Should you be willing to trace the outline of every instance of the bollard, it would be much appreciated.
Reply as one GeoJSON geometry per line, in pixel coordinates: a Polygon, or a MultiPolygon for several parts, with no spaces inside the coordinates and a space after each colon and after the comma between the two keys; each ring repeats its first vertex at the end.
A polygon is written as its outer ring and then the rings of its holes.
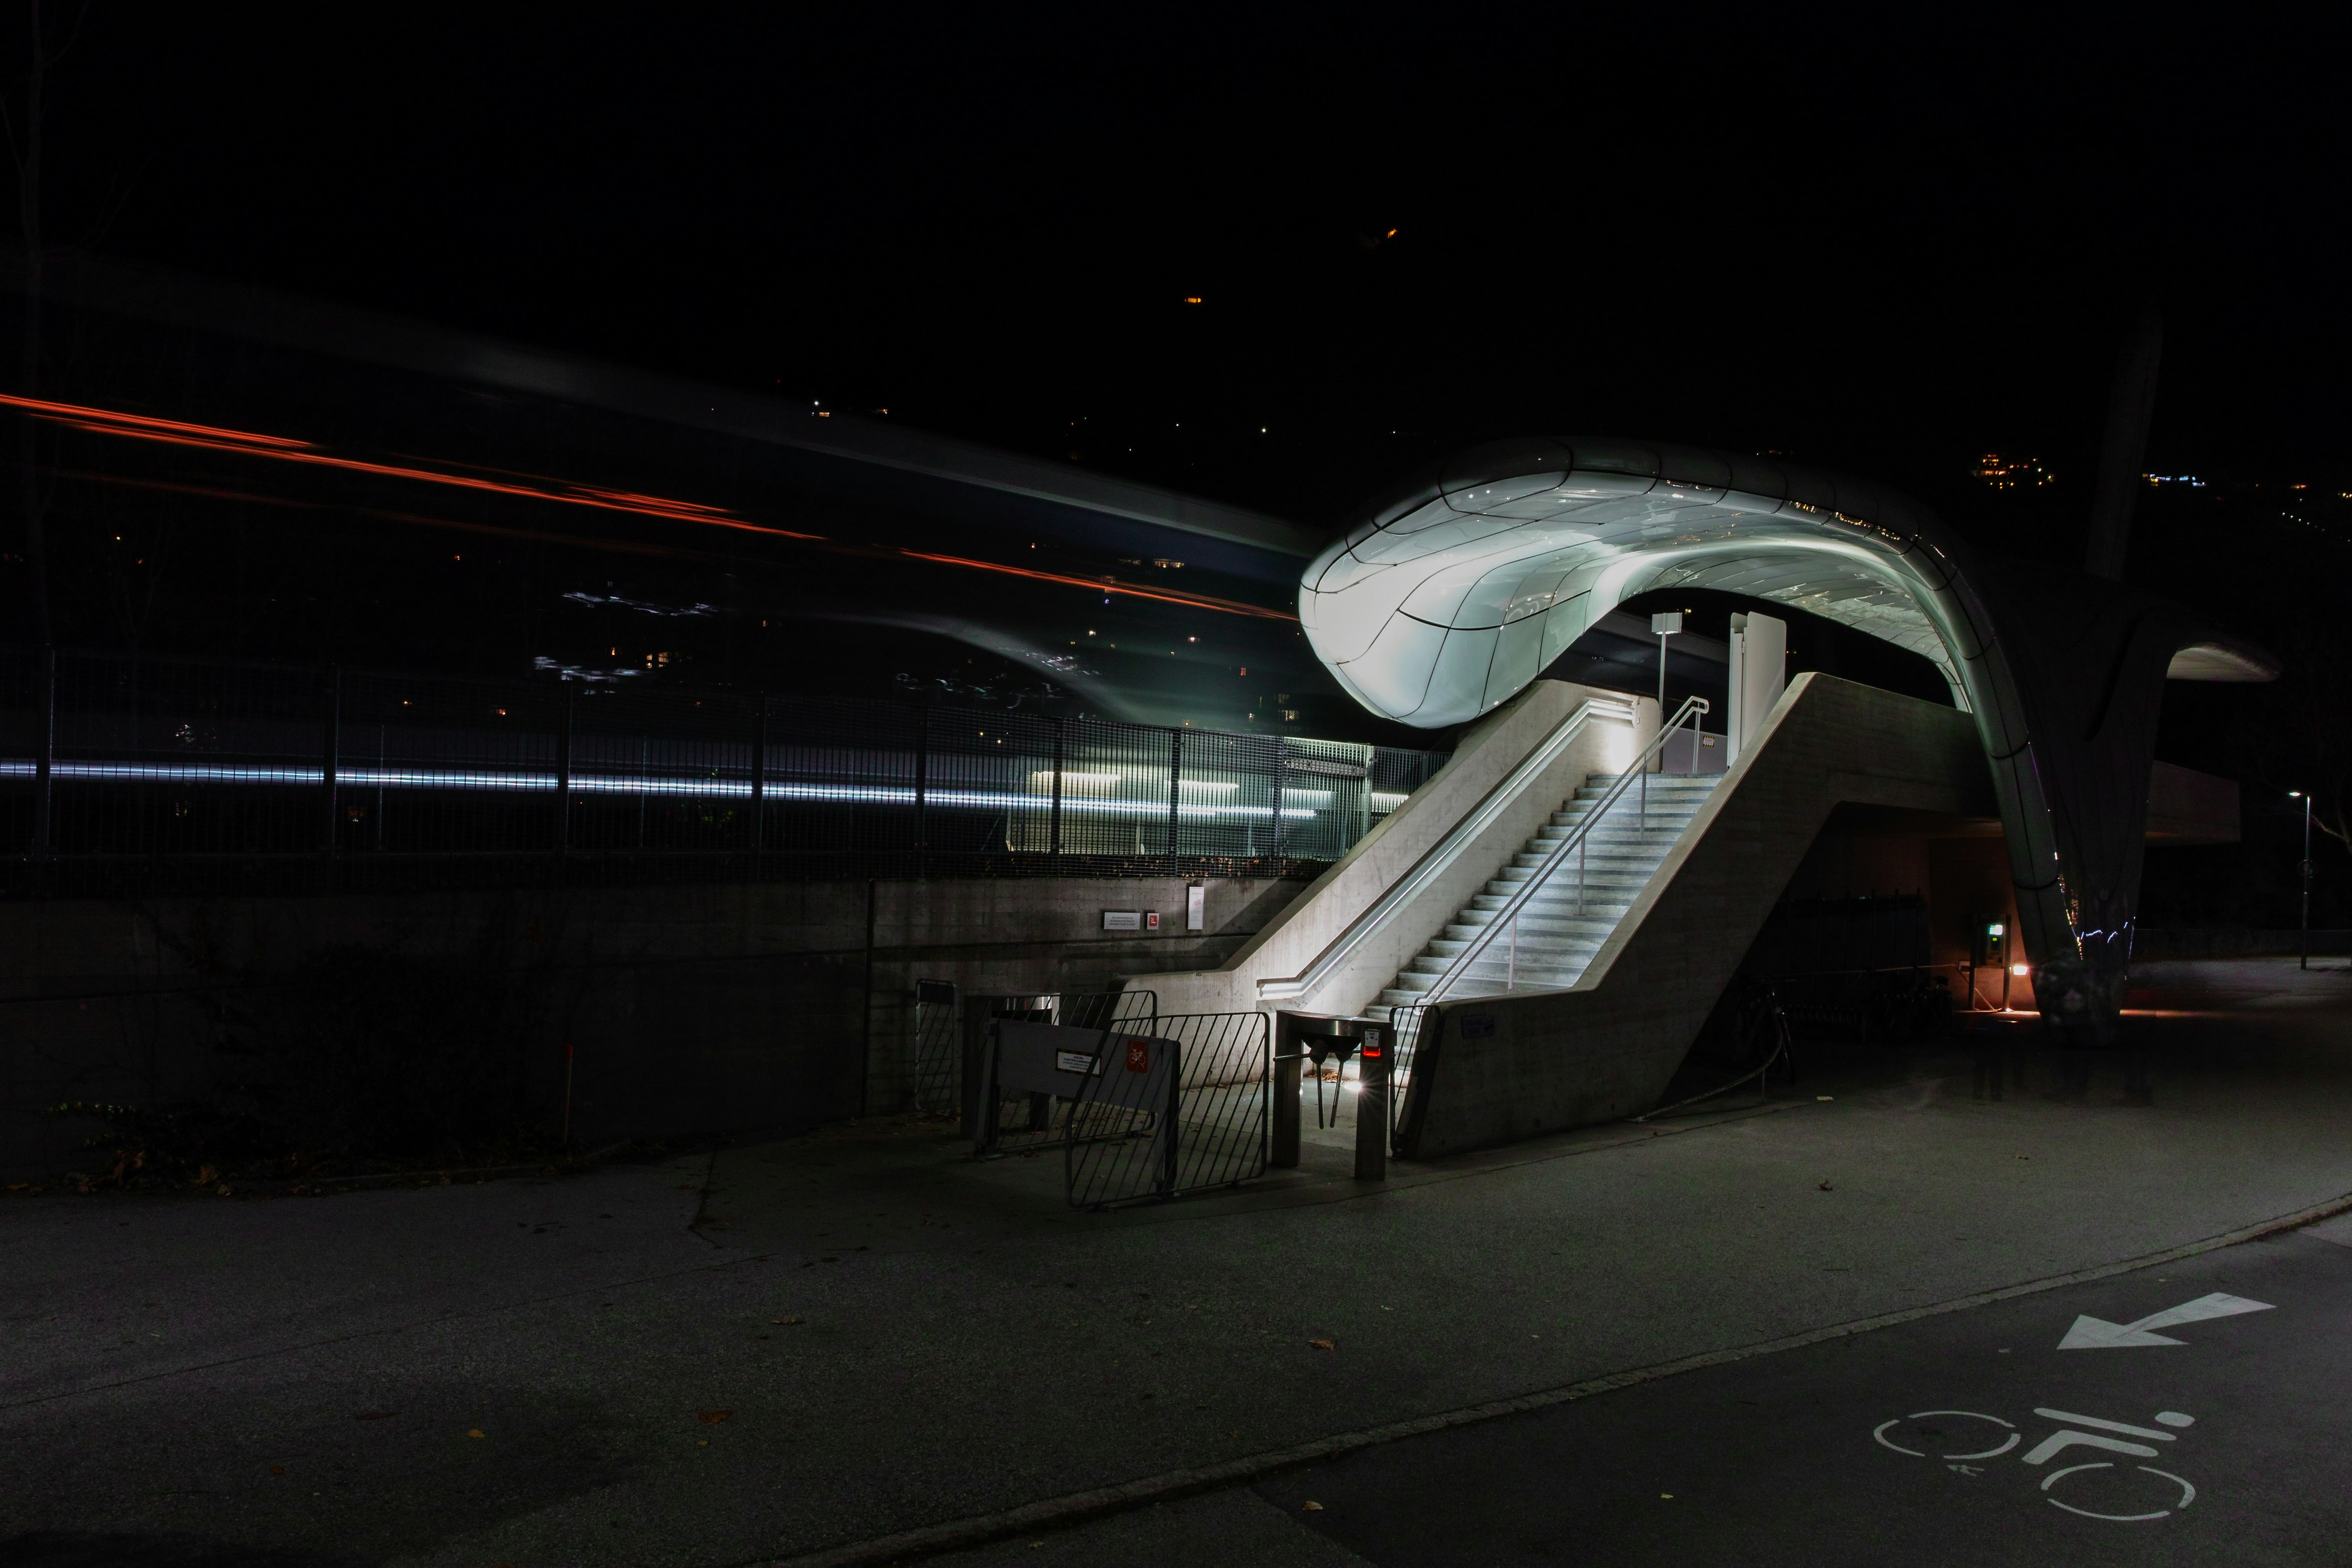
{"type": "Polygon", "coordinates": [[[1300,1164],[1301,1133],[1301,1056],[1294,1051],[1276,1057],[1273,1063],[1271,1142],[1267,1163],[1273,1167],[1296,1168],[1300,1164]]]}
{"type": "Polygon", "coordinates": [[[1366,1041],[1358,1057],[1359,1070],[1354,1175],[1358,1181],[1385,1181],[1388,1152],[1389,1125],[1390,1061],[1389,1047],[1394,1033],[1391,1028],[1366,1041]]]}

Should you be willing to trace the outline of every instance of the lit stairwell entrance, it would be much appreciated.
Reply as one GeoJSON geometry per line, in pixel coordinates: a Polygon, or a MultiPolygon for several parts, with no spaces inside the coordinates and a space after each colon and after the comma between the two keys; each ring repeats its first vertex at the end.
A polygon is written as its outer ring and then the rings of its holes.
{"type": "Polygon", "coordinates": [[[1365,1013],[1385,1021],[1395,1008],[1433,1001],[1442,982],[1447,997],[1494,994],[1512,990],[1559,990],[1573,985],[1691,822],[1722,775],[1595,775],[1589,778],[1525,847],[1394,979],[1365,1013]],[[1498,920],[1517,928],[1494,931],[1498,920]]]}

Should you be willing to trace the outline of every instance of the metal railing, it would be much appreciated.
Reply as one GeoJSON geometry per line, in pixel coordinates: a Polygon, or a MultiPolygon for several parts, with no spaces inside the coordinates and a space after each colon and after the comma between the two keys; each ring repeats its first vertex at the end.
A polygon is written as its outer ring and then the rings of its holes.
{"type": "Polygon", "coordinates": [[[1311,995],[1334,976],[1349,967],[1358,951],[1400,911],[1412,906],[1424,889],[1444,874],[1488,826],[1553,764],[1562,751],[1594,721],[1635,724],[1637,713],[1632,702],[1596,697],[1580,703],[1532,752],[1404,876],[1390,886],[1297,975],[1257,981],[1260,1003],[1295,1002],[1311,995]]]}
{"type": "Polygon", "coordinates": [[[1526,906],[1573,854],[1578,861],[1577,911],[1583,914],[1591,833],[1631,790],[1639,789],[1639,832],[1648,832],[1648,783],[1652,763],[1656,761],[1672,737],[1688,721],[1696,733],[1699,720],[1712,709],[1708,700],[1695,695],[1687,700],[1613,784],[1464,948],[1421,999],[1423,1005],[1443,1000],[1507,928],[1510,936],[1505,991],[1516,989],[1518,921],[1526,906]]]}
{"type": "Polygon", "coordinates": [[[365,890],[576,879],[803,879],[987,875],[1307,875],[1341,856],[1444,763],[1443,755],[1355,743],[1141,725],[1076,716],[635,682],[586,686],[552,678],[498,679],[0,647],[0,893],[22,897],[333,889],[365,890]]]}

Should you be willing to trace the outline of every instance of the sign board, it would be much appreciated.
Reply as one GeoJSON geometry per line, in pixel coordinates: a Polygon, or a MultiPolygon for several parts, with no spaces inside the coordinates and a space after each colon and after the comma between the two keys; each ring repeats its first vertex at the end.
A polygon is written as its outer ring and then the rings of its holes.
{"type": "Polygon", "coordinates": [[[1186,889],[1186,931],[1200,931],[1205,928],[1205,885],[1192,884],[1186,889]]]}
{"type": "Polygon", "coordinates": [[[1102,915],[1102,930],[1107,931],[1137,931],[1142,929],[1143,916],[1142,911],[1126,910],[1103,910],[1102,915]]]}
{"type": "Polygon", "coordinates": [[[1088,1081],[1100,1076],[1105,1047],[1109,1044],[1104,1030],[1001,1018],[991,1026],[995,1037],[992,1075],[995,1089],[1002,1093],[1045,1093],[1072,1100],[1089,1093],[1088,1081]]]}

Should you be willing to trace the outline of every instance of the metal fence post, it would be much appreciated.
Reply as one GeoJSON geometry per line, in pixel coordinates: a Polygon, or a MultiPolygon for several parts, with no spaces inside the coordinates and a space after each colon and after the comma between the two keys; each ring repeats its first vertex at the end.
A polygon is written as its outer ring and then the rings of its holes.
{"type": "Polygon", "coordinates": [[[1353,1175],[1358,1181],[1385,1181],[1389,1137],[1390,1054],[1397,1033],[1391,1026],[1366,1042],[1357,1057],[1359,1072],[1353,1175]]]}
{"type": "Polygon", "coordinates": [[[320,847],[322,853],[331,858],[337,849],[337,823],[340,748],[340,667],[330,666],[326,672],[322,757],[322,832],[320,847]]]}
{"type": "Polygon", "coordinates": [[[1065,722],[1060,717],[1052,718],[1052,793],[1049,845],[1049,854],[1059,856],[1063,847],[1062,834],[1063,774],[1065,761],[1065,722]]]}
{"type": "Polygon", "coordinates": [[[1275,763],[1274,822],[1272,851],[1278,863],[1283,858],[1286,847],[1286,828],[1283,812],[1283,796],[1288,770],[1286,749],[1277,737],[1275,763]]]}
{"type": "Polygon", "coordinates": [[[930,706],[927,701],[919,707],[919,721],[915,777],[915,870],[918,880],[924,877],[927,867],[927,807],[930,718],[930,706]]]}
{"type": "Polygon", "coordinates": [[[1182,1047],[1181,1041],[1171,1040],[1168,1042],[1170,1058],[1167,1094],[1161,1128],[1162,1164],[1157,1179],[1158,1191],[1163,1195],[1171,1195],[1177,1186],[1181,1166],[1180,1140],[1181,1121],[1182,1047]]]}
{"type": "Polygon", "coordinates": [[[756,710],[753,729],[751,782],[750,848],[752,858],[755,877],[764,847],[764,805],[768,736],[768,694],[763,690],[755,694],[756,710]]]}
{"type": "Polygon", "coordinates": [[[1168,850],[1171,873],[1180,866],[1179,826],[1179,812],[1183,731],[1181,727],[1171,731],[1171,790],[1168,823],[1168,850]]]}
{"type": "Polygon", "coordinates": [[[1281,1168],[1297,1168],[1301,1155],[1301,1099],[1303,1052],[1297,1044],[1289,1015],[1276,1016],[1273,1068],[1269,1165],[1281,1168]]]}
{"type": "Polygon", "coordinates": [[[562,689],[557,742],[556,772],[556,798],[553,839],[553,852],[560,864],[567,858],[570,847],[569,816],[572,790],[574,711],[573,693],[567,683],[562,689]]]}
{"type": "Polygon", "coordinates": [[[50,850],[52,833],[52,794],[56,721],[57,656],[54,647],[43,647],[39,659],[35,803],[28,854],[35,858],[45,858],[50,850]]]}

